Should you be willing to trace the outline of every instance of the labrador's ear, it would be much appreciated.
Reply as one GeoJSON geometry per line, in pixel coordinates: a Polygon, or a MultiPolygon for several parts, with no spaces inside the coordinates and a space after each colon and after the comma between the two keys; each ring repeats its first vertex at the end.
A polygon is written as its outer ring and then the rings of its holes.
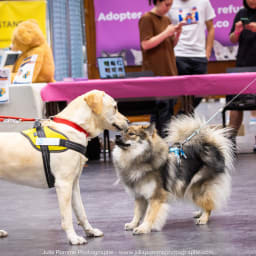
{"type": "Polygon", "coordinates": [[[98,115],[102,113],[103,105],[103,100],[104,92],[102,91],[97,90],[93,90],[90,92],[85,94],[84,99],[88,105],[92,110],[94,113],[98,115]]]}

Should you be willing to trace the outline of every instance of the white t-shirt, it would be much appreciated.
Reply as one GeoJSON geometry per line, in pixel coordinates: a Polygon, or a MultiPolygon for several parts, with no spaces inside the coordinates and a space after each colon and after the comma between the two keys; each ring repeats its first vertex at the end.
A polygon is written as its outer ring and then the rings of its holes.
{"type": "Polygon", "coordinates": [[[206,57],[205,47],[206,43],[206,36],[205,31],[206,27],[205,22],[212,19],[216,17],[214,10],[211,5],[209,0],[174,0],[171,8],[168,15],[171,20],[173,24],[177,24],[183,20],[191,25],[184,25],[182,28],[182,32],[179,39],[178,43],[174,49],[176,56],[185,57],[206,57]]]}

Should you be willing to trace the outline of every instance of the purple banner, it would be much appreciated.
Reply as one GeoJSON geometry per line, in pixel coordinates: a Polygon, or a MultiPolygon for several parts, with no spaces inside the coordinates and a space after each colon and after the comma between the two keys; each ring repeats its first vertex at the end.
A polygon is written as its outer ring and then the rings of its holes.
{"type": "MultiPolygon", "coordinates": [[[[127,65],[140,65],[142,60],[139,41],[139,35],[138,22],[143,13],[150,10],[153,7],[148,5],[148,0],[103,0],[94,0],[96,31],[96,53],[97,57],[104,56],[123,56],[127,65]]],[[[215,33],[214,50],[211,60],[232,60],[236,58],[237,46],[232,45],[229,40],[229,34],[233,21],[235,15],[242,6],[242,0],[212,0],[211,2],[216,14],[216,18],[214,19],[215,33]]]]}
{"type": "Polygon", "coordinates": [[[229,39],[229,35],[233,22],[233,20],[237,12],[243,7],[242,0],[212,0],[211,3],[214,9],[216,14],[216,18],[214,19],[215,33],[215,38],[214,43],[212,60],[235,60],[238,48],[238,46],[231,43],[229,39]]]}

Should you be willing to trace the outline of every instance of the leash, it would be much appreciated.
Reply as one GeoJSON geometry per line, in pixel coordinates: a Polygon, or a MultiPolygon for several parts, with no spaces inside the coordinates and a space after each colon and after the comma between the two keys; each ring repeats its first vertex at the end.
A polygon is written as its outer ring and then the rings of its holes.
{"type": "Polygon", "coordinates": [[[7,123],[13,123],[28,122],[42,121],[46,121],[50,119],[36,118],[25,118],[21,117],[9,116],[0,116],[0,122],[7,123]]]}
{"type": "Polygon", "coordinates": [[[24,118],[20,117],[8,116],[0,116],[0,122],[5,122],[7,123],[12,122],[16,123],[29,121],[30,122],[36,121],[36,119],[34,118],[24,118]]]}
{"type": "Polygon", "coordinates": [[[80,126],[73,122],[66,119],[61,118],[53,116],[48,119],[44,119],[28,118],[19,117],[11,116],[0,116],[0,122],[9,123],[31,122],[52,120],[53,121],[57,123],[61,123],[69,126],[79,131],[80,132],[84,133],[86,137],[89,137],[89,133],[84,129],[80,126]]]}
{"type": "Polygon", "coordinates": [[[181,147],[182,146],[187,142],[193,137],[198,134],[199,134],[200,130],[216,117],[218,114],[222,112],[224,108],[228,106],[237,98],[253,84],[256,80],[256,78],[255,78],[245,87],[227,103],[222,107],[217,110],[207,121],[194,132],[181,143],[181,147]]]}
{"type": "Polygon", "coordinates": [[[256,79],[255,77],[250,83],[246,86],[228,102],[222,107],[217,110],[206,122],[197,129],[181,143],[176,147],[169,146],[169,153],[170,153],[174,152],[177,159],[178,164],[180,165],[180,161],[181,157],[186,158],[186,156],[183,150],[183,145],[190,141],[194,136],[200,133],[201,129],[207,125],[211,121],[220,113],[222,112],[224,108],[228,106],[236,99],[253,84],[255,83],[256,79]]]}

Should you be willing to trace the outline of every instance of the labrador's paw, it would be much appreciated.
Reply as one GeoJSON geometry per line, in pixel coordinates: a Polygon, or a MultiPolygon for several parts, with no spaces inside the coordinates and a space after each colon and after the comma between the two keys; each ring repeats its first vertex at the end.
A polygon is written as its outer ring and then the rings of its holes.
{"type": "Polygon", "coordinates": [[[69,241],[71,245],[79,245],[86,244],[87,242],[85,238],[77,235],[73,235],[73,236],[69,238],[69,241]]]}
{"type": "Polygon", "coordinates": [[[92,237],[100,237],[104,236],[103,232],[100,230],[96,228],[92,228],[94,229],[87,230],[85,231],[87,236],[92,237]]]}
{"type": "Polygon", "coordinates": [[[0,238],[3,238],[8,236],[8,233],[6,231],[2,230],[0,230],[0,238]]]}

